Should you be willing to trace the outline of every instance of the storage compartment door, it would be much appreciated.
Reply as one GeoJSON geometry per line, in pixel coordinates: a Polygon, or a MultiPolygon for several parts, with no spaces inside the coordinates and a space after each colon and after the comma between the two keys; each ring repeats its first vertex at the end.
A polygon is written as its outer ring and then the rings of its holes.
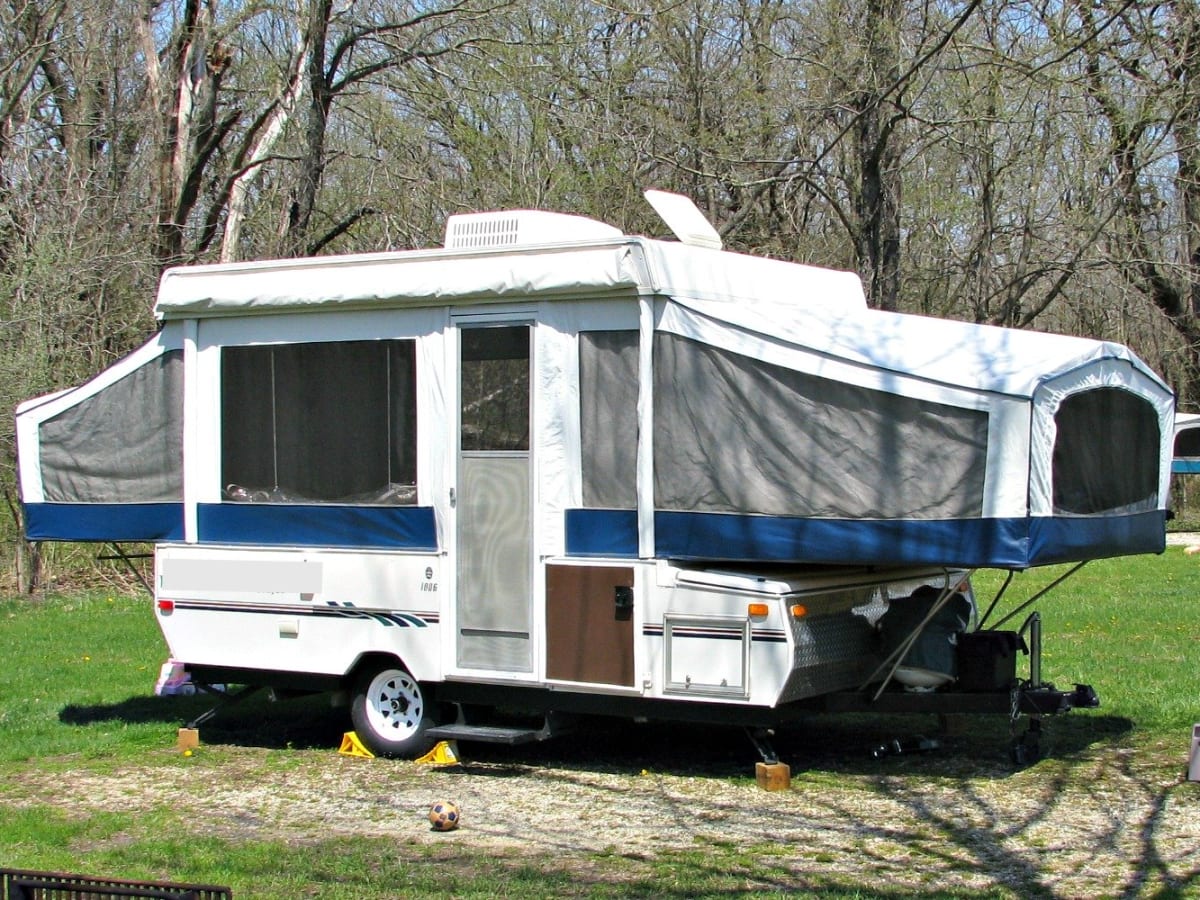
{"type": "Polygon", "coordinates": [[[751,621],[745,618],[698,616],[684,616],[669,614],[664,617],[664,638],[666,646],[666,693],[693,696],[746,699],[750,696],[749,673],[751,638],[751,621]]]}
{"type": "Polygon", "coordinates": [[[550,565],[546,568],[547,678],[551,680],[632,687],[634,683],[634,576],[633,568],[550,565]]]}

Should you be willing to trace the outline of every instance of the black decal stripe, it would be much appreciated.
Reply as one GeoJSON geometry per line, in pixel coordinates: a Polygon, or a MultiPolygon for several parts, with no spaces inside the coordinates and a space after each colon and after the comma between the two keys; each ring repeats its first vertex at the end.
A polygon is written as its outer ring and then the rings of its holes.
{"type": "MultiPolygon", "coordinates": [[[[706,628],[673,628],[671,636],[679,638],[723,640],[741,640],[744,632],[728,629],[706,628]]],[[[787,643],[786,633],[780,630],[770,630],[763,629],[751,631],[751,641],[765,643],[787,643]]],[[[643,629],[643,636],[654,637],[663,637],[666,629],[660,625],[645,625],[643,629]]]]}
{"type": "Polygon", "coordinates": [[[423,628],[441,621],[437,614],[398,612],[362,609],[356,607],[335,605],[304,607],[287,605],[210,601],[175,601],[175,608],[196,611],[267,615],[292,615],[318,618],[365,619],[374,620],[387,627],[423,628]]]}

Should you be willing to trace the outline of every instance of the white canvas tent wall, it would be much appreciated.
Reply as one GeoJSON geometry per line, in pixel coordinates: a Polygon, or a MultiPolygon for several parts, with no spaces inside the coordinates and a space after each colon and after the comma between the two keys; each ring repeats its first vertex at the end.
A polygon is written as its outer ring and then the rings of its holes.
{"type": "Polygon", "coordinates": [[[456,308],[521,310],[534,323],[536,536],[538,554],[802,563],[926,564],[1015,567],[1163,549],[1174,396],[1130,350],[1112,343],[870,311],[855,275],[622,234],[598,222],[510,212],[475,222],[491,246],[181,268],[164,274],[156,307],[163,329],[141,350],[78,389],[23,404],[17,412],[21,483],[31,538],[444,548],[442,516],[453,476],[439,435],[448,419],[448,325],[456,308]],[[237,503],[222,494],[220,432],[223,348],[390,339],[414,341],[417,427],[414,504],[237,503]],[[519,233],[531,221],[556,242],[529,244],[519,233]],[[138,427],[110,412],[136,408],[138,427]]]}

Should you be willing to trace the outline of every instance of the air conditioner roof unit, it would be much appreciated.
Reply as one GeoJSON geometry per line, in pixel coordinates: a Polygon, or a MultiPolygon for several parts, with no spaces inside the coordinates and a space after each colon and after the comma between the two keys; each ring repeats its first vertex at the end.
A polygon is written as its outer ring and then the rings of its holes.
{"type": "Polygon", "coordinates": [[[451,215],[447,220],[444,244],[446,249],[502,248],[581,241],[600,241],[623,237],[623,233],[613,226],[581,216],[534,210],[515,210],[451,215]]]}

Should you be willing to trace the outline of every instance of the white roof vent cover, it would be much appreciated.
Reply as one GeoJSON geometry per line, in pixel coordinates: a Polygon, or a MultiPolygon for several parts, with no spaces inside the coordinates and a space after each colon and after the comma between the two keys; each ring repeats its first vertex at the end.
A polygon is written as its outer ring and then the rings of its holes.
{"type": "Polygon", "coordinates": [[[643,191],[644,196],[681,243],[694,246],[718,250],[723,249],[723,242],[720,235],[690,198],[681,195],[653,189],[643,191]]]}
{"type": "Polygon", "coordinates": [[[451,215],[447,220],[444,244],[446,249],[502,248],[524,245],[550,244],[611,239],[621,237],[622,233],[619,229],[598,221],[575,215],[535,210],[515,210],[451,215]]]}

